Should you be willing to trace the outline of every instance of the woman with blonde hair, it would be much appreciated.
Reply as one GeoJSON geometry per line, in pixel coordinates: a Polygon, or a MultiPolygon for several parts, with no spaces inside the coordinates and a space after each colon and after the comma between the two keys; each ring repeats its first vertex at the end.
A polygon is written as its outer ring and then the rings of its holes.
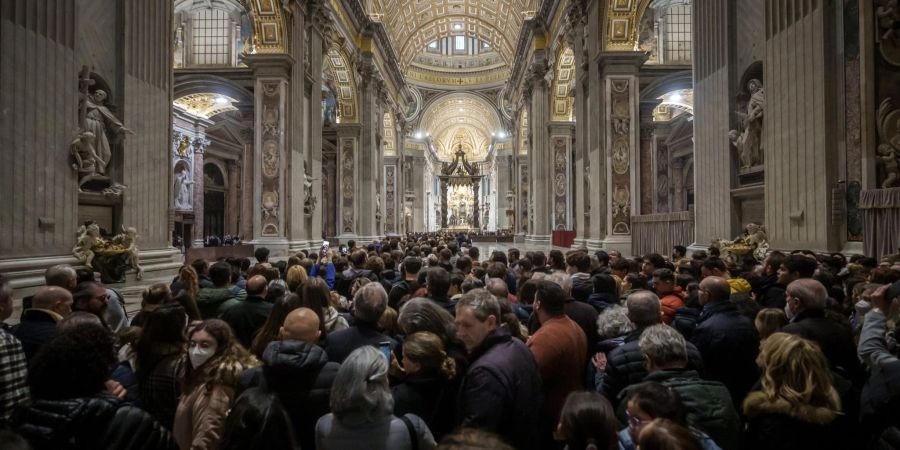
{"type": "Polygon", "coordinates": [[[458,390],[457,366],[453,358],[447,354],[441,337],[434,333],[423,331],[408,335],[403,343],[402,365],[405,373],[403,382],[393,388],[394,404],[394,412],[398,417],[408,413],[416,415],[423,418],[437,441],[446,434],[453,430],[455,423],[456,407],[455,394],[458,390]]]}
{"type": "Polygon", "coordinates": [[[286,281],[289,292],[295,292],[304,285],[306,284],[309,278],[305,269],[299,263],[296,265],[292,265],[287,270],[285,281],[286,281]]]}
{"type": "Polygon", "coordinates": [[[816,343],[795,335],[777,332],[768,337],[762,344],[757,363],[763,372],[760,378],[761,390],[749,394],[743,403],[743,411],[748,420],[742,440],[748,449],[833,449],[844,448],[841,438],[842,434],[836,424],[841,408],[840,399],[832,384],[832,377],[827,360],[816,343]]]}
{"type": "Polygon", "coordinates": [[[755,319],[755,326],[759,333],[760,341],[763,341],[774,333],[780,331],[784,326],[788,324],[788,319],[783,309],[775,308],[765,308],[760,310],[755,319]]]}

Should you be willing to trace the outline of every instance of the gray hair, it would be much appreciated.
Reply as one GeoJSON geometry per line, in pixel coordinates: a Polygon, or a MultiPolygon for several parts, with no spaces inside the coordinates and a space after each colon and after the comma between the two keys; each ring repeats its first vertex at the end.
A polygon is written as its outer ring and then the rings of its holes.
{"type": "Polygon", "coordinates": [[[567,295],[571,294],[572,287],[572,283],[571,276],[566,273],[558,271],[554,271],[552,274],[547,275],[545,279],[556,284],[560,286],[567,295]]]}
{"type": "Polygon", "coordinates": [[[62,264],[52,266],[46,270],[44,276],[46,285],[62,287],[68,289],[70,288],[70,284],[78,278],[75,269],[68,265],[62,264]]]}
{"type": "Polygon", "coordinates": [[[660,324],[651,326],[644,330],[639,340],[639,348],[655,366],[662,368],[683,367],[687,364],[688,358],[686,342],[684,338],[679,332],[667,325],[660,324]]]}
{"type": "Polygon", "coordinates": [[[621,336],[634,330],[635,326],[628,317],[627,312],[627,308],[619,305],[613,305],[606,308],[598,317],[597,322],[598,332],[601,338],[605,339],[609,339],[621,336]]]}
{"type": "Polygon", "coordinates": [[[786,288],[786,292],[793,297],[799,299],[803,309],[820,310],[825,310],[828,296],[828,291],[822,283],[814,279],[799,279],[790,283],[786,288]]]}
{"type": "Polygon", "coordinates": [[[351,415],[356,417],[363,416],[367,422],[374,422],[383,417],[391,415],[393,411],[393,399],[388,381],[388,363],[383,354],[373,346],[366,345],[353,351],[342,364],[335,377],[330,396],[330,407],[337,421],[341,421],[351,415]]]}
{"type": "Polygon", "coordinates": [[[461,296],[456,306],[457,311],[461,308],[466,307],[471,308],[476,319],[482,322],[486,321],[489,316],[493,315],[499,323],[501,318],[501,311],[499,301],[488,291],[482,288],[474,289],[461,296]]]}
{"type": "Polygon", "coordinates": [[[387,307],[388,301],[387,293],[380,283],[369,283],[358,289],[354,297],[354,317],[364,322],[371,323],[376,323],[381,317],[387,307]]]}
{"type": "Polygon", "coordinates": [[[456,330],[453,317],[449,312],[430,299],[419,297],[408,300],[399,310],[398,324],[401,330],[407,335],[417,332],[424,331],[431,332],[440,336],[446,341],[451,340],[455,337],[456,330]]]}
{"type": "Polygon", "coordinates": [[[643,290],[639,290],[627,296],[626,304],[629,319],[639,328],[657,324],[661,321],[661,305],[658,297],[654,292],[643,290]]]}

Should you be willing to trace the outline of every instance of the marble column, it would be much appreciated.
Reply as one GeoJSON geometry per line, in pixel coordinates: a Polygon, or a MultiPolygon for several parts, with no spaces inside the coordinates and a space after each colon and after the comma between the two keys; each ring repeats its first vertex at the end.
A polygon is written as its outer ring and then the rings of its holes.
{"type": "Polygon", "coordinates": [[[472,226],[476,229],[481,229],[480,221],[480,208],[481,198],[479,195],[480,183],[476,181],[472,183],[473,191],[473,221],[472,226]]]}
{"type": "Polygon", "coordinates": [[[210,144],[204,137],[197,137],[192,143],[192,147],[194,152],[193,163],[193,209],[194,213],[193,234],[193,247],[203,247],[205,239],[204,226],[204,155],[206,147],[210,144]]]}
{"type": "Polygon", "coordinates": [[[242,131],[242,136],[244,139],[244,146],[242,158],[242,169],[241,173],[242,177],[240,197],[240,235],[245,240],[250,240],[255,236],[254,225],[254,200],[255,196],[254,187],[254,176],[256,168],[254,150],[254,132],[252,128],[247,128],[242,131]]]}
{"type": "Polygon", "coordinates": [[[588,120],[589,98],[586,69],[588,65],[587,50],[585,40],[587,13],[584,2],[573,2],[568,18],[568,30],[566,38],[573,51],[575,63],[575,75],[574,110],[576,119],[574,133],[574,168],[575,188],[573,194],[574,199],[573,204],[574,226],[576,233],[574,245],[579,247],[586,246],[590,235],[590,200],[592,193],[590,189],[590,157],[589,146],[590,124],[588,120]]]}
{"type": "Polygon", "coordinates": [[[337,128],[337,166],[338,212],[337,225],[338,238],[343,242],[350,239],[357,239],[359,235],[357,230],[358,224],[358,203],[356,194],[358,170],[359,137],[361,128],[359,124],[339,124],[337,128]]]}
{"type": "Polygon", "coordinates": [[[302,197],[299,204],[292,204],[290,209],[285,204],[291,197],[285,189],[288,165],[287,156],[286,121],[289,116],[288,110],[290,70],[294,62],[293,58],[285,54],[256,54],[245,57],[247,64],[253,69],[255,78],[255,147],[261,150],[256,153],[254,165],[254,202],[259,208],[254,214],[254,230],[253,243],[270,248],[274,256],[287,256],[289,243],[286,228],[286,215],[298,207],[302,208],[302,197]]]}
{"type": "Polygon", "coordinates": [[[677,212],[686,210],[686,202],[684,172],[685,162],[684,158],[674,158],[671,163],[671,176],[670,181],[672,188],[672,211],[677,212]]]}
{"type": "Polygon", "coordinates": [[[587,148],[588,158],[586,162],[590,195],[586,207],[590,214],[589,233],[585,243],[590,252],[603,248],[603,241],[608,232],[608,198],[606,136],[606,90],[601,78],[601,66],[599,62],[601,55],[601,14],[606,14],[602,2],[587,2],[584,32],[584,47],[582,56],[585,64],[581,66],[585,75],[578,75],[580,82],[576,96],[583,96],[587,105],[583,108],[585,113],[584,117],[578,117],[577,122],[585,124],[585,136],[581,136],[587,148]]]}
{"type": "Polygon", "coordinates": [[[606,52],[601,54],[600,63],[604,84],[606,119],[602,124],[606,134],[606,153],[611,165],[604,174],[607,185],[607,192],[611,193],[607,207],[607,218],[610,228],[603,242],[604,249],[617,250],[625,254],[631,254],[631,216],[635,214],[638,202],[637,193],[637,178],[639,174],[636,167],[640,129],[639,124],[639,83],[638,70],[647,58],[646,54],[639,52],[606,52]]]}
{"type": "Polygon", "coordinates": [[[239,233],[239,226],[240,206],[238,192],[238,188],[240,176],[240,170],[236,160],[227,160],[226,164],[228,180],[228,196],[226,212],[226,226],[225,233],[234,235],[239,233]]]}
{"type": "Polygon", "coordinates": [[[320,244],[323,232],[323,216],[321,212],[323,205],[322,171],[323,119],[321,104],[322,98],[322,69],[324,62],[324,55],[329,44],[328,39],[331,22],[330,16],[324,7],[319,7],[311,18],[309,53],[308,57],[309,65],[308,72],[311,79],[309,90],[308,123],[308,150],[305,156],[308,168],[312,177],[319,179],[313,183],[311,196],[316,199],[314,210],[307,216],[306,233],[311,247],[315,247],[320,244]]]}
{"type": "Polygon", "coordinates": [[[359,100],[360,108],[360,137],[357,158],[357,175],[354,195],[358,214],[357,224],[358,242],[370,242],[380,237],[376,215],[376,196],[380,191],[378,181],[380,177],[379,154],[379,131],[383,126],[383,119],[379,102],[383,96],[384,82],[377,70],[373,53],[366,52],[359,55],[357,62],[359,100]]]}
{"type": "Polygon", "coordinates": [[[551,144],[548,130],[549,116],[549,85],[546,75],[548,70],[546,50],[537,50],[528,73],[526,82],[528,91],[525,98],[529,101],[530,150],[529,148],[530,190],[531,202],[533,211],[529,213],[531,225],[524,241],[537,245],[546,245],[550,243],[551,237],[552,191],[552,173],[553,165],[551,144]]]}
{"type": "Polygon", "coordinates": [[[288,255],[309,247],[309,223],[304,212],[305,192],[304,186],[305,172],[309,170],[308,154],[312,131],[309,125],[310,105],[307,92],[313,93],[306,74],[321,73],[321,69],[308,72],[307,65],[310,61],[309,47],[312,31],[309,27],[307,9],[317,7],[315,2],[305,3],[306,9],[299,2],[293,2],[288,4],[292,10],[291,18],[290,51],[290,68],[286,74],[288,81],[285,101],[287,114],[284,120],[284,154],[282,184],[288,188],[281,192],[279,200],[283,206],[284,220],[284,228],[280,231],[288,241],[288,255]]]}
{"type": "MultiPolygon", "coordinates": [[[[551,213],[552,217],[551,226],[553,230],[571,230],[573,225],[572,216],[573,201],[574,194],[570,177],[572,173],[572,144],[575,131],[574,123],[568,122],[552,122],[550,126],[550,134],[552,167],[551,171],[552,177],[551,185],[552,195],[551,213]]],[[[578,181],[580,177],[576,177],[576,186],[578,181]]]]}

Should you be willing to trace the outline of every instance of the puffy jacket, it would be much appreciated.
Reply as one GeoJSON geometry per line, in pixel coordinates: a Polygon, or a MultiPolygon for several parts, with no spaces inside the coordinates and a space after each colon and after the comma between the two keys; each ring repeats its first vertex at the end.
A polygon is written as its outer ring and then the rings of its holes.
{"type": "Polygon", "coordinates": [[[241,375],[240,384],[241,388],[258,387],[275,394],[279,399],[293,422],[295,434],[299,441],[301,448],[315,448],[315,424],[318,419],[329,412],[330,391],[340,365],[329,361],[325,350],[316,345],[296,340],[272,341],[266,348],[263,355],[264,366],[247,370],[241,375]]]}
{"type": "MultiPolygon", "coordinates": [[[[686,409],[688,425],[707,434],[717,445],[726,450],[737,449],[739,444],[737,439],[741,429],[741,421],[731,399],[729,391],[722,383],[701,379],[695,370],[661,370],[650,374],[643,381],[648,382],[652,381],[661,383],[678,393],[686,409]]],[[[619,406],[619,419],[624,421],[624,401],[619,406]]],[[[624,391],[623,397],[634,388],[635,384],[624,391]]]]}
{"type": "Polygon", "coordinates": [[[106,394],[98,394],[97,396],[62,400],[36,400],[29,406],[22,409],[17,417],[17,431],[23,435],[35,450],[92,450],[96,449],[129,450],[178,449],[169,432],[150,415],[142,410],[122,403],[113,396],[106,394]]]}
{"type": "Polygon", "coordinates": [[[236,287],[225,287],[221,288],[200,288],[197,301],[198,309],[203,319],[218,318],[222,313],[246,298],[246,291],[236,287]]]}
{"type": "MultiPolygon", "coordinates": [[[[624,343],[608,353],[605,373],[602,386],[599,390],[613,405],[617,405],[621,399],[620,393],[630,385],[641,382],[648,374],[644,362],[644,358],[639,346],[639,339],[644,329],[638,329],[625,336],[624,343]]],[[[687,345],[688,355],[688,368],[702,373],[704,365],[704,360],[696,347],[688,341],[687,345]]]]}
{"type": "Polygon", "coordinates": [[[856,384],[861,384],[864,375],[860,365],[850,328],[826,317],[823,310],[807,309],[798,314],[791,323],[785,326],[781,331],[797,335],[817,343],[833,369],[856,384]]]}
{"type": "Polygon", "coordinates": [[[685,306],[683,299],[678,293],[670,293],[660,297],[660,299],[663,316],[663,322],[668,325],[671,325],[675,318],[677,310],[685,306]]]}
{"type": "Polygon", "coordinates": [[[591,279],[591,275],[587,273],[579,272],[569,276],[572,282],[571,295],[576,301],[587,302],[589,297],[593,292],[593,283],[591,279]]]}
{"type": "Polygon", "coordinates": [[[768,400],[760,391],[749,394],[744,403],[744,411],[747,418],[747,423],[741,439],[742,449],[753,450],[833,450],[844,449],[838,427],[833,426],[839,412],[804,404],[790,405],[783,399],[768,400]]]}
{"type": "Polygon", "coordinates": [[[702,355],[706,371],[703,378],[719,381],[725,384],[731,393],[734,404],[739,406],[744,397],[758,379],[758,368],[755,361],[759,351],[759,340],[758,333],[753,322],[745,316],[741,315],[736,306],[729,301],[721,301],[705,305],[697,326],[690,339],[702,355]]]}
{"type": "Polygon", "coordinates": [[[593,293],[588,296],[587,301],[599,314],[603,312],[608,307],[620,304],[619,298],[614,295],[606,293],[593,293]]]}
{"type": "Polygon", "coordinates": [[[459,388],[459,378],[448,380],[440,374],[429,374],[417,373],[408,376],[392,390],[394,401],[394,415],[398,417],[408,414],[413,414],[423,419],[432,433],[436,441],[440,441],[444,435],[452,431],[455,427],[456,413],[456,394],[459,388]]]}
{"type": "Polygon", "coordinates": [[[471,365],[463,379],[458,402],[460,419],[459,423],[464,427],[473,427],[496,433],[519,449],[533,449],[537,447],[539,417],[542,401],[542,385],[537,365],[531,352],[521,341],[513,338],[505,326],[501,326],[488,335],[478,348],[472,351],[470,357],[471,365]]]}
{"type": "Polygon", "coordinates": [[[777,273],[765,276],[761,281],[757,290],[757,303],[763,308],[774,308],[783,309],[786,303],[785,294],[785,286],[778,284],[777,280],[778,278],[777,273]]]}
{"type": "Polygon", "coordinates": [[[690,340],[696,327],[700,317],[700,310],[698,309],[685,306],[676,310],[674,319],[671,326],[681,333],[685,339],[690,340]]]}

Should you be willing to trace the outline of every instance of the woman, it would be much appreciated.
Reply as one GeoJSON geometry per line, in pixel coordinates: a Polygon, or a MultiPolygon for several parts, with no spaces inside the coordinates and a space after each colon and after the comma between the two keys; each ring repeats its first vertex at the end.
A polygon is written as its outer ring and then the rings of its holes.
{"type": "Polygon", "coordinates": [[[455,393],[458,387],[455,360],[445,352],[443,342],[438,335],[426,331],[409,334],[403,343],[402,366],[406,375],[402,383],[393,388],[394,408],[394,415],[414,414],[424,419],[437,441],[455,427],[455,393]]]}
{"type": "Polygon", "coordinates": [[[442,307],[427,298],[416,297],[408,301],[401,307],[398,319],[398,323],[401,333],[408,335],[424,331],[433,333],[441,338],[444,350],[455,360],[457,373],[464,374],[468,366],[467,355],[464,345],[456,338],[456,328],[453,316],[442,307]]]}
{"type": "Polygon", "coordinates": [[[655,419],[646,426],[640,434],[638,443],[640,450],[703,450],[700,442],[691,430],[674,421],[666,419],[655,419]]]}
{"type": "Polygon", "coordinates": [[[287,286],[287,290],[290,292],[295,292],[307,282],[309,278],[304,268],[298,264],[291,266],[287,271],[285,279],[287,286]]]}
{"type": "Polygon", "coordinates": [[[191,321],[197,320],[201,320],[200,314],[196,302],[200,287],[200,278],[195,268],[191,265],[184,265],[180,270],[177,279],[169,286],[174,300],[180,304],[185,309],[191,321]]]}
{"type": "Polygon", "coordinates": [[[760,341],[763,341],[771,335],[779,330],[788,324],[787,317],[783,309],[777,308],[765,308],[760,310],[755,319],[755,326],[759,333],[760,341]]]}
{"type": "Polygon", "coordinates": [[[832,385],[832,377],[826,358],[815,343],[794,335],[778,332],[768,337],[762,344],[757,362],[763,373],[760,378],[761,390],[749,394],[743,403],[743,410],[748,423],[742,439],[747,449],[840,449],[840,437],[834,425],[841,410],[840,398],[832,385]]]}
{"type": "MultiPolygon", "coordinates": [[[[683,427],[687,427],[687,412],[677,392],[657,382],[644,382],[631,392],[626,401],[626,409],[627,427],[619,431],[619,450],[635,450],[643,429],[655,419],[665,419],[673,422],[683,427]]],[[[721,450],[719,446],[703,432],[691,427],[690,432],[700,441],[702,450],[721,450]]]]}
{"type": "Polygon", "coordinates": [[[142,292],[141,310],[131,319],[131,326],[143,327],[147,312],[157,308],[164,304],[172,302],[173,300],[169,287],[162,283],[157,283],[145,288],[142,292]]]}
{"type": "Polygon", "coordinates": [[[32,359],[28,371],[28,384],[31,390],[32,403],[20,408],[15,417],[16,430],[23,435],[35,450],[116,449],[176,449],[170,433],[147,412],[122,402],[112,392],[116,391],[108,380],[116,361],[113,337],[103,325],[89,323],[79,325],[60,334],[45,344],[32,359]]]}
{"type": "Polygon", "coordinates": [[[325,281],[320,278],[312,278],[301,286],[301,306],[310,308],[320,316],[322,329],[322,334],[321,338],[324,339],[328,333],[341,330],[349,327],[347,320],[339,315],[338,311],[331,304],[331,294],[325,281]]]}
{"type": "Polygon", "coordinates": [[[300,448],[295,439],[290,418],[275,395],[267,393],[259,388],[250,388],[238,397],[225,422],[225,430],[219,450],[243,450],[247,449],[272,450],[296,450],[300,448]]]}
{"type": "Polygon", "coordinates": [[[136,373],[139,384],[140,399],[142,407],[157,418],[163,426],[172,429],[181,389],[180,382],[184,373],[183,357],[186,350],[186,341],[184,330],[187,323],[187,317],[183,308],[179,304],[170,303],[159,307],[146,313],[143,328],[139,337],[133,348],[136,373]]]}
{"type": "Polygon", "coordinates": [[[261,359],[265,350],[269,343],[278,339],[279,331],[282,325],[289,312],[301,307],[300,297],[293,293],[289,293],[274,302],[272,310],[263,326],[256,334],[251,344],[250,351],[254,356],[261,359]]]}
{"type": "Polygon", "coordinates": [[[599,393],[583,391],[569,394],[560,413],[560,419],[557,429],[557,439],[564,441],[566,450],[584,450],[588,449],[603,450],[614,450],[618,441],[616,430],[618,426],[613,408],[609,401],[599,393]]]}
{"type": "Polygon", "coordinates": [[[592,386],[599,392],[604,380],[608,354],[613,350],[624,343],[626,335],[634,330],[634,326],[627,316],[627,307],[616,305],[612,305],[605,308],[599,315],[597,320],[598,334],[600,339],[595,349],[594,355],[588,363],[586,373],[586,386],[592,386]]]}
{"type": "Polygon", "coordinates": [[[334,382],[330,400],[332,412],[320,418],[316,426],[316,449],[323,450],[357,448],[394,450],[433,449],[436,444],[432,435],[424,421],[417,416],[408,414],[399,418],[393,415],[393,400],[388,383],[388,361],[380,351],[370,345],[354,350],[341,365],[334,382]]]}
{"type": "Polygon", "coordinates": [[[218,448],[223,431],[224,423],[241,371],[256,366],[260,363],[237,342],[228,324],[218,319],[211,319],[202,322],[188,331],[189,349],[182,389],[183,395],[177,407],[173,433],[181,450],[194,449],[201,450],[218,448]]]}

